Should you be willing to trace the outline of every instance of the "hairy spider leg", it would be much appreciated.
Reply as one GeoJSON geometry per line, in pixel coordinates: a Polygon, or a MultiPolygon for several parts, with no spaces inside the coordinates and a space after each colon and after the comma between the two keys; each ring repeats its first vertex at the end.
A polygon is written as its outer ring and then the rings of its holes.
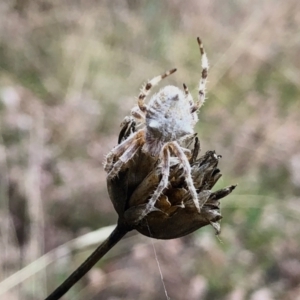
{"type": "Polygon", "coordinates": [[[192,96],[188,89],[188,88],[185,83],[183,83],[184,93],[185,91],[185,96],[188,100],[191,107],[195,106],[194,105],[194,101],[192,96]]]}
{"type": "Polygon", "coordinates": [[[203,46],[202,42],[198,36],[197,40],[198,42],[201,55],[201,62],[202,72],[201,77],[199,83],[198,100],[199,104],[199,108],[202,106],[205,100],[205,92],[206,84],[208,73],[208,68],[209,68],[207,56],[203,46]]]}
{"type": "Polygon", "coordinates": [[[126,150],[119,158],[117,162],[113,165],[113,167],[106,178],[111,179],[115,177],[119,172],[124,164],[126,164],[136,153],[140,147],[141,141],[141,139],[137,139],[133,141],[132,142],[132,143],[126,150]]]}
{"type": "Polygon", "coordinates": [[[163,191],[168,185],[169,176],[170,170],[170,153],[168,148],[168,144],[163,147],[162,152],[162,158],[161,156],[162,162],[162,178],[152,196],[149,200],[145,208],[145,209],[139,218],[139,222],[141,220],[151,212],[157,209],[154,207],[156,202],[161,195],[163,191]]]}
{"type": "Polygon", "coordinates": [[[120,144],[111,150],[111,151],[106,157],[106,159],[104,165],[104,170],[107,172],[111,172],[111,171],[113,168],[114,163],[114,159],[115,157],[119,157],[126,151],[128,147],[142,136],[143,132],[142,128],[141,130],[138,131],[134,133],[125,140],[120,144]]]}
{"type": "Polygon", "coordinates": [[[138,106],[134,106],[136,107],[132,108],[131,113],[132,116],[136,119],[143,123],[145,123],[145,113],[140,110],[138,106]]]}
{"type": "Polygon", "coordinates": [[[199,213],[200,213],[200,208],[198,200],[198,196],[196,190],[194,186],[192,177],[191,176],[191,168],[189,162],[180,145],[175,141],[169,143],[169,147],[171,148],[173,152],[178,158],[182,164],[183,170],[184,175],[186,183],[192,197],[192,199],[199,213]]]}
{"type": "Polygon", "coordinates": [[[208,62],[207,56],[203,46],[202,42],[198,36],[197,40],[199,47],[201,55],[201,65],[202,69],[201,76],[199,83],[198,92],[198,100],[196,104],[192,107],[192,112],[194,112],[198,110],[203,104],[205,101],[205,91],[207,78],[209,65],[208,62]]]}
{"type": "Polygon", "coordinates": [[[144,101],[146,97],[149,93],[151,88],[159,83],[161,80],[174,73],[178,69],[173,69],[169,71],[168,71],[163,74],[156,77],[155,77],[146,83],[142,88],[138,98],[138,105],[141,111],[145,113],[147,111],[147,107],[144,102],[144,101]]]}

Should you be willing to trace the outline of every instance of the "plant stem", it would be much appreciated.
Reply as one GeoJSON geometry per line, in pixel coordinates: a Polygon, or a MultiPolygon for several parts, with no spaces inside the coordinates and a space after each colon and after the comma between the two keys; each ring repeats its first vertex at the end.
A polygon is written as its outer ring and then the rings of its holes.
{"type": "Polygon", "coordinates": [[[120,222],[116,227],[107,239],[87,258],[68,278],[49,295],[45,300],[58,300],[90,270],[104,255],[124,237],[128,231],[132,230],[120,222]]]}

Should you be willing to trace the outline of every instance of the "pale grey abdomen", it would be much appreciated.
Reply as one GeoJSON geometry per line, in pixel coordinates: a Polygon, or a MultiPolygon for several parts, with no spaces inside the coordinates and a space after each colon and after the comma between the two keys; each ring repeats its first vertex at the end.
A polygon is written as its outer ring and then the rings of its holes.
{"type": "Polygon", "coordinates": [[[145,148],[151,153],[158,155],[162,145],[168,142],[174,141],[182,137],[194,133],[193,129],[195,122],[195,118],[193,113],[191,113],[190,105],[184,94],[179,88],[172,86],[167,86],[158,93],[153,96],[149,102],[149,103],[146,115],[146,143],[145,148]]]}

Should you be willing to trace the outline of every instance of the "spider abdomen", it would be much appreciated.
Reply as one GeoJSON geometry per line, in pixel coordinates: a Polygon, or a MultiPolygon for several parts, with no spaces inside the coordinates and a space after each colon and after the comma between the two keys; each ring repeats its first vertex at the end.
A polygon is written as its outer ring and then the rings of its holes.
{"type": "Polygon", "coordinates": [[[158,94],[153,95],[149,102],[146,115],[146,144],[145,146],[152,155],[158,155],[161,147],[165,143],[177,140],[178,139],[194,132],[193,128],[197,120],[197,115],[191,112],[191,105],[182,90],[174,86],[166,86],[157,93],[158,94]]]}

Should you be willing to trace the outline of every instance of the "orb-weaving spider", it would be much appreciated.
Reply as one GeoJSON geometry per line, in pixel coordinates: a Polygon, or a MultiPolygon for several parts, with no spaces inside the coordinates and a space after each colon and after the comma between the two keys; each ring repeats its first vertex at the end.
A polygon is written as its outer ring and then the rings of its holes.
{"type": "Polygon", "coordinates": [[[194,133],[194,127],[198,119],[197,112],[203,104],[205,100],[205,88],[208,71],[208,60],[200,38],[197,38],[201,56],[202,71],[198,91],[198,99],[195,103],[188,89],[183,83],[183,91],[177,87],[173,86],[167,86],[161,89],[158,93],[153,95],[147,105],[144,100],[149,93],[151,88],[156,85],[163,79],[175,72],[177,69],[173,69],[148,81],[142,89],[138,97],[138,106],[134,107],[131,112],[133,117],[139,121],[146,124],[143,128],[133,133],[107,155],[105,165],[105,170],[108,174],[109,179],[114,178],[125,164],[134,157],[135,153],[140,149],[152,156],[161,160],[162,177],[156,189],[151,196],[143,213],[140,219],[155,209],[154,205],[168,184],[170,168],[170,156],[171,154],[178,158],[182,165],[183,170],[186,183],[194,203],[200,213],[200,209],[197,194],[191,175],[191,168],[187,157],[184,150],[178,142],[179,139],[194,133]]]}

